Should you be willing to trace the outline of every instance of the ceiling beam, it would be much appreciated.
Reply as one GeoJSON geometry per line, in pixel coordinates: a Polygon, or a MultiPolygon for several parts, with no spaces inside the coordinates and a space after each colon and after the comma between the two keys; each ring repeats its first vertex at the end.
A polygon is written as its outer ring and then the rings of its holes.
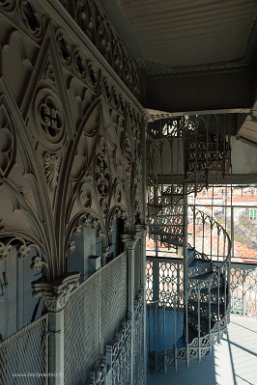
{"type": "Polygon", "coordinates": [[[168,75],[152,75],[146,76],[145,89],[142,93],[142,102],[145,108],[163,111],[170,113],[175,112],[205,111],[231,109],[247,109],[252,108],[254,102],[255,90],[253,84],[253,79],[251,71],[246,69],[240,71],[220,73],[203,74],[199,73],[194,75],[173,77],[168,75]]]}

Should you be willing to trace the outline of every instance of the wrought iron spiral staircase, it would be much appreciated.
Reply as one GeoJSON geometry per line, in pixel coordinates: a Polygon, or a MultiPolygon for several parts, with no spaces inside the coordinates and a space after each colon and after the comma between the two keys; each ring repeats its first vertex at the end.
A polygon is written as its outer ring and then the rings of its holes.
{"type": "Polygon", "coordinates": [[[173,363],[176,370],[179,360],[186,361],[187,366],[192,358],[200,360],[211,350],[215,341],[220,339],[226,328],[229,321],[230,300],[229,287],[231,241],[225,228],[208,214],[194,208],[192,215],[187,211],[186,196],[192,192],[196,194],[208,183],[209,172],[226,173],[230,164],[230,151],[228,142],[212,134],[207,137],[197,130],[195,120],[187,128],[184,133],[178,130],[178,122],[175,126],[176,137],[180,132],[186,151],[184,183],[167,185],[156,183],[156,179],[152,178],[153,172],[149,178],[148,217],[149,221],[149,236],[155,240],[156,244],[160,244],[169,249],[183,248],[184,282],[184,289],[182,293],[161,293],[158,300],[149,302],[147,310],[148,320],[148,347],[150,368],[165,369],[173,363]],[[192,234],[187,235],[190,229],[192,234]]]}

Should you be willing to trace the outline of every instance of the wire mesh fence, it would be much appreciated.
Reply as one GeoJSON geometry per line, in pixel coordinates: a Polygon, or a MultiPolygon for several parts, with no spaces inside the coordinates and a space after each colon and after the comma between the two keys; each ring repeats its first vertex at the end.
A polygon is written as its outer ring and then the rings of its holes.
{"type": "Polygon", "coordinates": [[[113,337],[115,331],[125,317],[127,305],[127,258],[125,252],[95,273],[78,288],[72,295],[65,309],[64,319],[65,333],[65,347],[64,351],[65,367],[64,371],[65,375],[65,385],[76,385],[84,382],[89,375],[91,369],[98,361],[100,362],[105,351],[105,346],[113,337]]]}
{"type": "Polygon", "coordinates": [[[25,327],[7,339],[0,343],[0,385],[44,385],[48,383],[48,375],[49,377],[47,362],[47,316],[45,316],[25,327]]]}

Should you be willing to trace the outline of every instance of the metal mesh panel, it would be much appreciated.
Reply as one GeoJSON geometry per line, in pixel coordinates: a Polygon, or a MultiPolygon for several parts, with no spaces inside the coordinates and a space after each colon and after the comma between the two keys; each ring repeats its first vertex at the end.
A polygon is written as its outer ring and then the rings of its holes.
{"type": "Polygon", "coordinates": [[[233,263],[231,270],[231,312],[234,313],[257,318],[257,267],[253,266],[239,265],[234,265],[233,263]]]}
{"type": "Polygon", "coordinates": [[[127,304],[127,283],[126,279],[127,275],[127,266],[125,252],[93,275],[76,290],[71,297],[65,309],[65,314],[64,318],[65,326],[65,385],[77,385],[84,382],[89,375],[91,369],[101,357],[104,352],[105,346],[113,336],[116,329],[119,325],[125,315],[127,304]]]}
{"type": "Polygon", "coordinates": [[[101,270],[101,348],[103,353],[106,344],[112,339],[117,328],[125,317],[127,306],[127,260],[126,253],[123,253],[120,257],[116,258],[113,262],[106,266],[106,268],[101,270]]]}
{"type": "Polygon", "coordinates": [[[100,329],[99,319],[100,289],[100,274],[96,274],[77,289],[71,297],[65,309],[64,317],[65,331],[65,350],[64,354],[65,360],[65,385],[77,385],[84,381],[90,369],[98,358],[99,352],[99,343],[98,345],[100,329]]]}
{"type": "Polygon", "coordinates": [[[47,317],[45,316],[22,329],[9,338],[4,341],[0,344],[0,385],[11,385],[15,384],[20,385],[43,385],[47,383],[47,364],[46,360],[47,338],[47,317]]]}

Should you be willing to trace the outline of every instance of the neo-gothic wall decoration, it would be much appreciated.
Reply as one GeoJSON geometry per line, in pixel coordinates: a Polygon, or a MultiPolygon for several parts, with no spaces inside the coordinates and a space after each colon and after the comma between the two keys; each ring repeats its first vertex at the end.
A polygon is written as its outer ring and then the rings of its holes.
{"type": "Polygon", "coordinates": [[[135,59],[132,56],[122,42],[107,16],[98,2],[98,0],[77,0],[70,2],[66,0],[60,0],[60,1],[85,34],[93,43],[116,72],[131,91],[137,96],[139,95],[139,69],[135,59]]]}
{"type": "MultiPolygon", "coordinates": [[[[38,270],[42,267],[48,280],[52,280],[66,272],[66,255],[74,247],[70,243],[71,232],[82,223],[87,225],[95,217],[105,248],[108,253],[108,236],[113,220],[123,217],[127,231],[132,231],[135,223],[142,219],[142,144],[143,110],[123,84],[114,78],[102,65],[99,52],[93,53],[57,13],[47,2],[24,0],[4,0],[0,5],[1,39],[0,110],[0,232],[1,258],[6,256],[7,248],[35,245],[39,253],[33,257],[32,266],[38,270]],[[15,238],[18,242],[10,242],[15,238]]],[[[104,16],[99,14],[92,31],[91,26],[97,10],[96,4],[86,2],[76,2],[74,18],[95,44],[104,57],[112,61],[112,66],[118,74],[126,73],[125,83],[136,92],[134,81],[137,81],[136,68],[104,16]]],[[[60,12],[66,12],[60,4],[60,12]]]]}

